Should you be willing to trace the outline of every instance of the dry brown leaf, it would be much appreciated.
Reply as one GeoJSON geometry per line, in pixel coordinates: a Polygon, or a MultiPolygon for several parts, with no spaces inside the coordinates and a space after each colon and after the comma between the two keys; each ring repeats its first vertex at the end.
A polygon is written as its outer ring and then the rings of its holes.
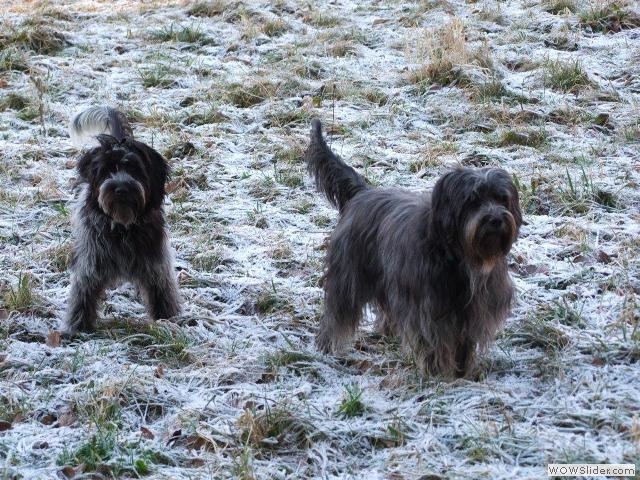
{"type": "Polygon", "coordinates": [[[150,440],[155,438],[155,436],[152,431],[147,428],[143,426],[141,426],[140,429],[141,434],[143,438],[147,439],[151,439],[150,440]]]}
{"type": "Polygon", "coordinates": [[[162,378],[164,375],[164,366],[161,364],[159,364],[156,368],[154,374],[155,377],[158,378],[162,378]]]}
{"type": "Polygon", "coordinates": [[[49,413],[44,415],[39,419],[40,423],[44,424],[45,425],[52,425],[57,419],[57,417],[53,414],[49,413]]]}
{"type": "Polygon", "coordinates": [[[65,411],[58,417],[57,426],[59,427],[63,427],[72,425],[76,421],[76,417],[73,412],[69,411],[65,411]]]}
{"type": "Polygon", "coordinates": [[[80,467],[75,468],[71,466],[65,466],[60,471],[66,478],[71,479],[75,477],[77,473],[79,473],[81,469],[80,468],[80,467]]]}
{"type": "Polygon", "coordinates": [[[53,348],[58,347],[60,346],[61,340],[61,334],[59,331],[53,330],[48,333],[45,341],[46,345],[53,348]]]}

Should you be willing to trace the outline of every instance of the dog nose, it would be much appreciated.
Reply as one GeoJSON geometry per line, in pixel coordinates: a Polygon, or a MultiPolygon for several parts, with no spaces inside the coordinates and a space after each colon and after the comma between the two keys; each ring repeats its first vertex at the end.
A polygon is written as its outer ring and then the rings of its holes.
{"type": "Polygon", "coordinates": [[[127,190],[126,188],[122,186],[119,186],[115,188],[115,194],[121,196],[126,194],[127,190]]]}

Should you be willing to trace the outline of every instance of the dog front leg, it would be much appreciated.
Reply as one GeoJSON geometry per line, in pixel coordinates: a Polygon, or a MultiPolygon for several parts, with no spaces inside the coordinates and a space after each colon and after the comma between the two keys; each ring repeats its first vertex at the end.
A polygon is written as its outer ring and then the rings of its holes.
{"type": "Polygon", "coordinates": [[[154,319],[165,319],[173,317],[181,313],[180,299],[178,286],[172,270],[165,265],[150,268],[145,276],[138,279],[139,286],[144,296],[148,311],[149,316],[154,319]]]}
{"type": "Polygon", "coordinates": [[[476,347],[475,342],[469,339],[463,339],[457,347],[456,356],[456,377],[461,378],[467,376],[470,372],[473,366],[475,357],[475,351],[476,347]]]}
{"type": "Polygon", "coordinates": [[[65,320],[64,331],[67,335],[72,336],[79,331],[88,332],[95,330],[96,326],[98,301],[104,290],[104,282],[86,277],[73,277],[68,302],[68,308],[65,320]]]}

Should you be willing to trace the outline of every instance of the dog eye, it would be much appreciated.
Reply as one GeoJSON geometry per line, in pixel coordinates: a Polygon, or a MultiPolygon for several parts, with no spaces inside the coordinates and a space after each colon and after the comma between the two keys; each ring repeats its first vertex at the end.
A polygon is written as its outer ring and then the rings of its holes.
{"type": "Polygon", "coordinates": [[[508,205],[510,199],[508,194],[499,194],[497,197],[497,199],[501,204],[508,205]]]}
{"type": "Polygon", "coordinates": [[[469,196],[467,200],[469,204],[475,204],[479,203],[480,199],[480,195],[476,192],[474,190],[469,196]]]}
{"type": "Polygon", "coordinates": [[[135,165],[139,164],[140,160],[139,158],[136,154],[132,153],[126,153],[128,154],[124,155],[120,161],[120,163],[124,165],[129,165],[131,164],[135,165]]]}
{"type": "Polygon", "coordinates": [[[111,164],[106,164],[104,165],[100,165],[95,168],[94,172],[97,178],[105,178],[111,175],[117,171],[117,169],[115,165],[111,164]]]}

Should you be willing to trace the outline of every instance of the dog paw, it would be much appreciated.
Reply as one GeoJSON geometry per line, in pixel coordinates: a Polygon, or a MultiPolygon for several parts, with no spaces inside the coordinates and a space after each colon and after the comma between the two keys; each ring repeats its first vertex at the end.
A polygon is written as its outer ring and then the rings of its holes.
{"type": "Polygon", "coordinates": [[[323,353],[327,354],[331,352],[333,348],[334,341],[331,335],[325,331],[320,331],[316,337],[316,345],[317,349],[323,353]]]}
{"type": "Polygon", "coordinates": [[[95,331],[95,321],[88,320],[86,317],[75,317],[65,322],[64,326],[61,329],[61,334],[62,338],[70,339],[78,333],[91,333],[95,331]]]}
{"type": "Polygon", "coordinates": [[[151,310],[151,314],[152,318],[156,320],[161,319],[167,319],[172,318],[181,314],[181,308],[177,305],[155,305],[151,310]]]}

